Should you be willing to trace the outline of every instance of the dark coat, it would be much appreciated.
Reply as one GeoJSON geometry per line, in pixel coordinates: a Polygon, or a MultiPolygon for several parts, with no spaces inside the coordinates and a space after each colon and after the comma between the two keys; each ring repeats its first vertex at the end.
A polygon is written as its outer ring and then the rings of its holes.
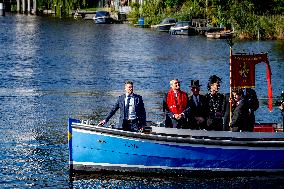
{"type": "Polygon", "coordinates": [[[205,96],[207,101],[208,109],[207,126],[207,130],[211,130],[222,131],[223,129],[223,118],[222,118],[224,115],[223,108],[224,98],[225,98],[223,94],[219,93],[213,96],[209,93],[208,92],[205,96]]]}
{"type": "Polygon", "coordinates": [[[207,104],[206,97],[203,95],[199,95],[199,102],[197,106],[194,100],[193,96],[192,94],[189,98],[189,106],[190,110],[188,114],[188,118],[189,128],[192,129],[202,129],[206,127],[206,123],[207,111],[207,104]],[[203,117],[205,120],[204,124],[198,125],[196,121],[195,117],[203,117]]]}
{"type": "Polygon", "coordinates": [[[226,93],[224,99],[223,107],[224,117],[223,130],[228,131],[230,130],[230,124],[229,126],[230,122],[230,93],[226,93]]]}
{"type": "MultiPolygon", "coordinates": [[[[142,96],[135,94],[133,94],[135,110],[138,121],[138,126],[141,128],[146,126],[146,113],[142,96]]],[[[118,128],[123,128],[123,122],[125,115],[124,109],[125,107],[125,102],[126,94],[119,96],[117,101],[106,117],[105,121],[108,122],[111,117],[115,114],[118,109],[120,109],[120,114],[118,128]]]]}
{"type": "Polygon", "coordinates": [[[248,88],[244,90],[246,90],[246,93],[244,97],[245,100],[250,113],[249,112],[248,121],[247,119],[249,130],[251,130],[252,131],[254,127],[255,123],[255,113],[254,113],[259,107],[259,103],[255,90],[251,89],[252,88],[248,88]]]}
{"type": "Polygon", "coordinates": [[[251,128],[249,128],[247,120],[248,118],[248,107],[245,100],[243,98],[239,103],[238,105],[233,108],[232,117],[232,121],[231,126],[234,131],[241,131],[239,130],[246,131],[252,131],[251,128]]]}

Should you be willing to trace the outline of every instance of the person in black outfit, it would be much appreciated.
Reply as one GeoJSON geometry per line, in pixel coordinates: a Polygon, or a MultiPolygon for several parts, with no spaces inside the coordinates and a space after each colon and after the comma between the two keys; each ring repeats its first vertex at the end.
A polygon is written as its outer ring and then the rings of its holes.
{"type": "Polygon", "coordinates": [[[213,76],[210,76],[209,81],[207,87],[210,93],[206,94],[207,107],[208,105],[207,130],[223,131],[223,109],[224,95],[219,93],[221,78],[215,75],[211,75],[213,76]]]}
{"type": "Polygon", "coordinates": [[[284,127],[284,102],[282,102],[280,106],[279,107],[279,108],[281,111],[283,123],[282,124],[283,129],[284,127]]]}
{"type": "Polygon", "coordinates": [[[232,121],[230,126],[233,132],[234,131],[251,131],[251,128],[247,127],[250,125],[248,125],[249,123],[247,122],[249,114],[248,106],[247,106],[246,102],[243,97],[243,90],[241,89],[233,89],[232,93],[233,93],[234,102],[232,114],[232,121]]]}
{"type": "Polygon", "coordinates": [[[247,104],[249,110],[249,114],[247,122],[248,122],[248,131],[251,131],[252,133],[255,123],[255,112],[259,107],[259,103],[255,90],[254,90],[251,88],[246,88],[243,90],[244,94],[244,98],[247,104]]]}
{"type": "Polygon", "coordinates": [[[189,102],[190,112],[188,118],[188,124],[190,129],[206,129],[206,125],[207,125],[206,121],[207,113],[207,107],[206,100],[205,96],[200,94],[200,89],[201,85],[199,84],[199,80],[191,80],[191,89],[192,95],[189,96],[189,102]]]}
{"type": "Polygon", "coordinates": [[[225,131],[229,131],[230,129],[230,93],[226,93],[224,96],[226,97],[224,97],[223,108],[224,115],[223,122],[223,130],[225,131]]]}

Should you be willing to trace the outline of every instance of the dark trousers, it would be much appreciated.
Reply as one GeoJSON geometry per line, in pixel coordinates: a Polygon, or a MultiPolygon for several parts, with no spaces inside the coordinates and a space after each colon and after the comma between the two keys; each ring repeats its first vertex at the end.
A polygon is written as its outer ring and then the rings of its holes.
{"type": "Polygon", "coordinates": [[[204,122],[200,123],[197,123],[196,119],[194,118],[196,117],[193,117],[188,120],[188,125],[189,129],[196,130],[208,129],[207,128],[207,121],[204,117],[204,122]]]}
{"type": "Polygon", "coordinates": [[[174,118],[167,117],[165,121],[165,125],[166,127],[175,128],[184,128],[182,129],[188,128],[188,124],[186,119],[184,118],[179,119],[181,120],[172,119],[174,118]]]}
{"type": "Polygon", "coordinates": [[[282,126],[284,129],[284,110],[281,112],[282,116],[282,120],[283,120],[282,126]]]}
{"type": "Polygon", "coordinates": [[[207,129],[205,130],[218,131],[222,131],[223,129],[223,119],[221,118],[208,118],[207,123],[207,129]]]}
{"type": "Polygon", "coordinates": [[[123,130],[127,131],[138,132],[140,128],[139,127],[138,120],[137,119],[133,120],[123,120],[123,126],[122,124],[123,130]]]}

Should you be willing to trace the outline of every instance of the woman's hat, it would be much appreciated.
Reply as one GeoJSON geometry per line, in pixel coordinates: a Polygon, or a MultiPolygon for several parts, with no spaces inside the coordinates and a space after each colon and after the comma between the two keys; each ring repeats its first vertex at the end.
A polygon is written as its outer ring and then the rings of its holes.
{"type": "Polygon", "coordinates": [[[199,80],[191,80],[191,86],[189,87],[198,87],[203,86],[199,84],[199,80]]]}

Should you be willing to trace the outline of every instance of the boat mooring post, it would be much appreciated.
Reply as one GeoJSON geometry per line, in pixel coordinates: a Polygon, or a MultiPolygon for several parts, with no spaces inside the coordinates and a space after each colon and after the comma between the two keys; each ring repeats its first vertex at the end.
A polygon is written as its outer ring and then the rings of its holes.
{"type": "Polygon", "coordinates": [[[56,17],[56,5],[54,5],[54,17],[56,17]]]}
{"type": "Polygon", "coordinates": [[[28,2],[28,6],[27,9],[29,15],[31,12],[31,0],[26,1],[28,2]]]}
{"type": "Polygon", "coordinates": [[[0,16],[5,16],[5,10],[4,3],[0,3],[0,16]]]}
{"type": "Polygon", "coordinates": [[[60,18],[62,18],[62,5],[60,5],[60,18]]]}

